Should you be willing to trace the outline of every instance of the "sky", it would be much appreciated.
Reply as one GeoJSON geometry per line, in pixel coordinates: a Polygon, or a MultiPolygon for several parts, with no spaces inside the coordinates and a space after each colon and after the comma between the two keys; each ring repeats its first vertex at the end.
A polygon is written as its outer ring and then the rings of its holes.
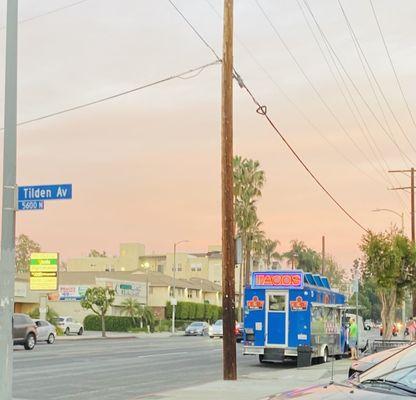
{"type": "MultiPolygon", "coordinates": [[[[220,124],[221,68],[216,64],[190,79],[177,79],[96,105],[18,127],[18,185],[73,183],[73,200],[48,202],[43,211],[18,212],[17,233],[25,233],[41,244],[43,251],[59,251],[63,259],[86,255],[92,247],[116,255],[120,242],[142,242],[149,253],[172,251],[174,241],[190,240],[182,245],[183,251],[202,251],[221,241],[220,206],[220,124]]],[[[393,223],[400,224],[400,217],[388,212],[371,212],[377,208],[388,208],[405,215],[405,230],[410,234],[410,195],[386,189],[395,185],[409,186],[409,178],[403,174],[393,176],[385,170],[410,168],[415,155],[415,129],[389,63],[369,2],[361,0],[341,1],[359,43],[375,77],[383,92],[386,103],[373,80],[376,97],[361,64],[337,0],[307,0],[319,25],[348,75],[342,74],[346,88],[337,75],[338,86],[304,18],[304,13],[328,59],[330,55],[302,0],[258,0],[274,27],[263,15],[255,0],[236,0],[235,5],[235,67],[287,139],[334,197],[366,228],[378,231],[386,229],[393,223]],[[356,104],[346,102],[343,94],[350,92],[356,104]],[[276,32],[282,37],[287,47],[283,46],[276,32]]],[[[147,1],[137,0],[20,0],[18,88],[18,120],[23,121],[71,107],[170,76],[215,61],[213,56],[166,0],[147,1]],[[74,5],[55,12],[49,12],[69,5],[74,5]]],[[[262,117],[246,93],[234,84],[234,153],[259,160],[267,180],[257,210],[267,236],[280,242],[279,251],[287,251],[291,239],[299,239],[319,251],[323,234],[328,252],[347,269],[360,254],[358,247],[363,231],[343,214],[309,176],[262,117]]],[[[416,114],[415,2],[411,0],[373,0],[388,48],[410,109],[416,114]]],[[[221,0],[175,0],[176,4],[214,48],[220,53],[222,43],[221,0]]],[[[0,4],[0,53],[5,55],[5,29],[6,3],[0,4]]],[[[4,79],[0,79],[0,102],[4,105],[4,79]]],[[[0,57],[0,76],[4,76],[4,57],[0,57]]],[[[5,119],[2,106],[0,118],[5,119]]]]}

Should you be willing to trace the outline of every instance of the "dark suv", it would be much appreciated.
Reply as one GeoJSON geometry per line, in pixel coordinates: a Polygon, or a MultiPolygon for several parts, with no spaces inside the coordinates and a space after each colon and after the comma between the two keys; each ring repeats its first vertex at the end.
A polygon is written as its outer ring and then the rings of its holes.
{"type": "Polygon", "coordinates": [[[37,329],[36,325],[28,315],[15,313],[13,316],[13,343],[16,345],[23,345],[26,350],[31,350],[36,346],[37,329]]]}

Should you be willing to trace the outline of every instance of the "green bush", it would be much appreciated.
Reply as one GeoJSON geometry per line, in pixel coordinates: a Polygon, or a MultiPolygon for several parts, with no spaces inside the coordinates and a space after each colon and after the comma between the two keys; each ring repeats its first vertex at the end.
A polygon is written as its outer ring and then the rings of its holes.
{"type": "MultiPolygon", "coordinates": [[[[176,307],[176,311],[175,320],[187,321],[204,320],[210,322],[214,322],[222,317],[222,308],[218,306],[205,303],[182,302],[178,302],[176,307]]],[[[166,307],[166,318],[171,320],[172,316],[172,306],[170,302],[167,302],[166,307]]]]}
{"type": "MultiPolygon", "coordinates": [[[[52,307],[48,306],[48,310],[46,316],[46,320],[51,323],[54,324],[56,323],[56,318],[60,317],[59,316],[59,315],[52,307]]],[[[35,308],[29,313],[29,315],[30,317],[34,319],[39,319],[40,317],[39,307],[35,308]]]]}
{"type": "MultiPolygon", "coordinates": [[[[118,316],[105,316],[105,327],[106,331],[121,332],[128,332],[136,328],[140,327],[138,321],[133,321],[132,317],[118,316]]],[[[101,331],[101,318],[96,315],[87,315],[84,320],[84,326],[85,330],[97,331],[101,331]]]]}

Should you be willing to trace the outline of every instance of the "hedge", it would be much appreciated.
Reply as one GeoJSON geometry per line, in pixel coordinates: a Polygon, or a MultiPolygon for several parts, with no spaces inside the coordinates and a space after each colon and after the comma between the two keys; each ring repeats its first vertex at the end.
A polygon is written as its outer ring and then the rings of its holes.
{"type": "MultiPolygon", "coordinates": [[[[134,328],[139,328],[140,326],[139,321],[133,321],[132,317],[120,316],[105,316],[105,327],[106,331],[127,332],[134,328]]],[[[85,330],[97,331],[101,331],[101,318],[96,315],[89,315],[84,318],[84,326],[85,330]]]]}
{"type": "MultiPolygon", "coordinates": [[[[198,303],[188,302],[178,302],[176,308],[176,312],[175,319],[182,320],[188,320],[192,321],[199,320],[214,321],[222,317],[222,307],[220,307],[215,305],[198,303]]],[[[166,307],[166,318],[171,319],[172,317],[172,306],[170,302],[167,302],[166,307]]]]}

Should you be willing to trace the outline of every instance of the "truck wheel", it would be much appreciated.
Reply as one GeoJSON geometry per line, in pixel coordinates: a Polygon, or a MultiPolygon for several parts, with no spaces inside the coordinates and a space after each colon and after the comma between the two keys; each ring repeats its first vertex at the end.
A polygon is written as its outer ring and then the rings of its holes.
{"type": "Polygon", "coordinates": [[[322,357],[318,357],[318,362],[319,364],[326,363],[328,360],[328,347],[325,347],[323,356],[322,357]]]}
{"type": "Polygon", "coordinates": [[[260,363],[264,363],[267,361],[264,361],[264,355],[260,354],[259,357],[259,361],[260,363]]]}

